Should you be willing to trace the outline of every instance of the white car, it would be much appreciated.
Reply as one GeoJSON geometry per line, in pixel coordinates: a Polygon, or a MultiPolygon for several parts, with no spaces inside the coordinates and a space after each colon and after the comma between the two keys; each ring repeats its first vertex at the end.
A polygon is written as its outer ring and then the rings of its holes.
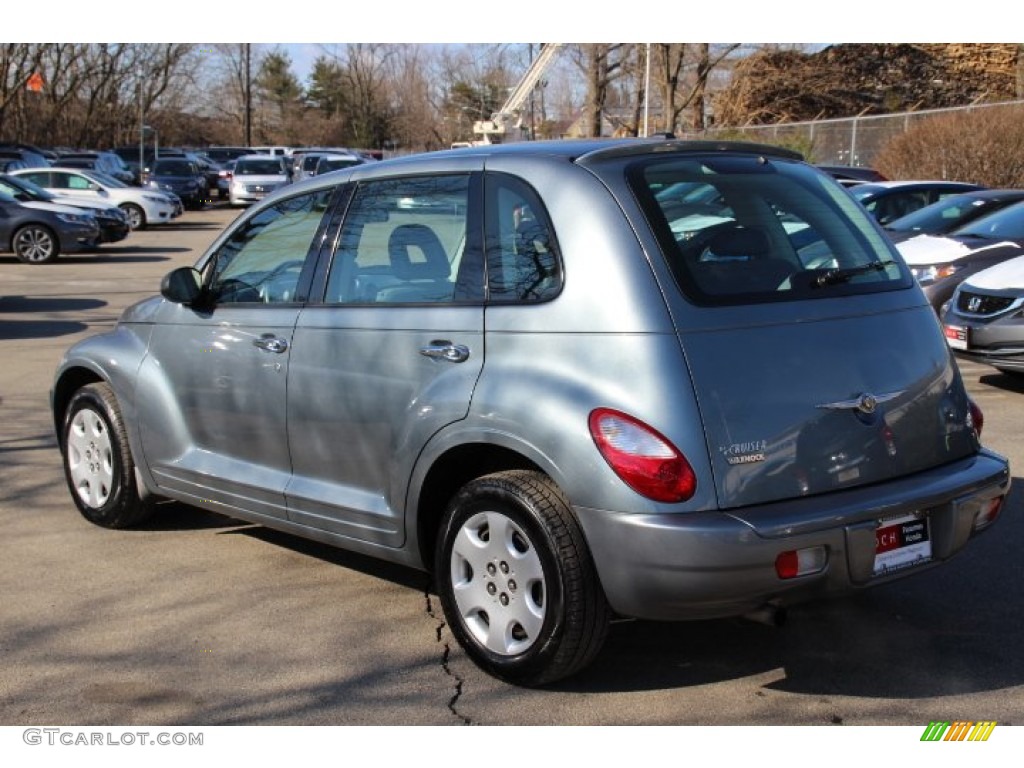
{"type": "Polygon", "coordinates": [[[280,187],[289,183],[284,158],[263,154],[240,156],[235,162],[232,179],[229,190],[229,201],[232,206],[246,205],[259,201],[280,187]]]}
{"type": "Polygon", "coordinates": [[[126,212],[131,229],[142,229],[150,225],[170,222],[179,213],[175,203],[165,194],[151,190],[129,186],[103,174],[88,170],[55,167],[23,169],[11,172],[11,175],[25,178],[52,193],[57,195],[95,199],[113,203],[126,212]]]}

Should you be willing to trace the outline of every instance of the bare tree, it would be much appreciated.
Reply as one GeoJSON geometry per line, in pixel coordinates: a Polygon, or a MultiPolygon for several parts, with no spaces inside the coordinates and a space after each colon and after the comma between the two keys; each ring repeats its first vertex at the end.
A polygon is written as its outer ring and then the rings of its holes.
{"type": "Polygon", "coordinates": [[[601,136],[603,118],[611,86],[619,75],[622,67],[622,54],[625,43],[591,43],[576,46],[575,58],[586,79],[585,129],[587,136],[601,136]]]}

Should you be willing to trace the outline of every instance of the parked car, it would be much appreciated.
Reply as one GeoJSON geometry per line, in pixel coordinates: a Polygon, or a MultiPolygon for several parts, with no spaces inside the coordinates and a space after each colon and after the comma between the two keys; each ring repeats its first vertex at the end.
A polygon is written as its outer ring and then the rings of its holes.
{"type": "Polygon", "coordinates": [[[284,158],[264,153],[261,154],[245,155],[235,160],[229,192],[229,201],[232,206],[246,205],[259,201],[288,182],[284,158]]]}
{"type": "Polygon", "coordinates": [[[1024,375],[1024,260],[1024,256],[1019,256],[971,275],[958,286],[943,317],[944,330],[948,343],[958,357],[991,365],[1001,372],[1018,376],[1024,375]]]}
{"type": "Polygon", "coordinates": [[[72,152],[61,154],[54,165],[62,167],[91,169],[116,179],[127,185],[132,185],[135,180],[135,175],[120,156],[113,152],[72,152]]]}
{"type": "Polygon", "coordinates": [[[196,264],[169,272],[157,296],[127,309],[115,329],[72,346],[57,369],[51,402],[71,498],[85,518],[108,528],[139,524],[155,511],[152,498],[168,497],[432,573],[448,627],[472,659],[497,677],[526,685],[541,685],[580,671],[601,649],[611,615],[690,620],[778,610],[788,604],[888,583],[947,561],[996,520],[1011,483],[1006,460],[980,446],[981,411],[969,399],[930,305],[880,228],[834,181],[787,150],[749,144],[622,139],[511,144],[429,153],[353,168],[281,188],[231,223],[196,264]],[[713,185],[731,204],[732,216],[679,239],[657,192],[690,181],[713,185]],[[831,255],[808,270],[791,242],[811,230],[831,255]]]}
{"type": "Polygon", "coordinates": [[[984,189],[978,185],[960,182],[944,181],[884,181],[859,184],[849,188],[849,192],[884,226],[899,218],[940,200],[949,195],[984,189]]]}
{"type": "Polygon", "coordinates": [[[229,198],[230,189],[234,171],[235,160],[228,160],[223,163],[219,172],[217,186],[219,199],[223,200],[229,198]]]}
{"type": "Polygon", "coordinates": [[[68,253],[93,248],[100,235],[95,216],[81,209],[59,206],[42,207],[25,205],[0,188],[0,251],[14,253],[21,262],[39,264],[53,261],[62,253],[68,253]]]}
{"type": "Polygon", "coordinates": [[[194,161],[203,177],[205,179],[208,199],[212,200],[213,196],[216,195],[221,199],[226,198],[227,194],[226,188],[221,195],[220,185],[220,175],[222,170],[222,166],[203,154],[197,154],[194,161]]]}
{"type": "Polygon", "coordinates": [[[245,147],[216,146],[203,148],[201,152],[214,161],[222,165],[245,155],[255,154],[253,148],[245,147]]]}
{"type": "Polygon", "coordinates": [[[28,169],[15,171],[10,174],[24,178],[54,194],[103,200],[117,204],[126,214],[132,229],[141,229],[154,224],[167,223],[180,214],[180,200],[176,201],[164,193],[126,185],[114,179],[106,177],[94,171],[54,167],[46,169],[28,169]]]}
{"type": "Polygon", "coordinates": [[[311,175],[315,176],[371,162],[361,155],[351,154],[326,154],[320,156],[311,175]]]}
{"type": "Polygon", "coordinates": [[[29,167],[20,157],[7,156],[0,152],[0,172],[6,173],[10,171],[21,169],[29,167]]]}
{"type": "Polygon", "coordinates": [[[175,193],[182,201],[185,208],[198,209],[203,207],[209,199],[208,181],[197,165],[185,157],[162,157],[153,161],[146,175],[146,184],[148,188],[175,193]]]}
{"type": "Polygon", "coordinates": [[[838,181],[846,187],[846,182],[864,183],[867,182],[878,182],[887,180],[885,176],[873,168],[861,166],[835,165],[819,164],[817,167],[834,177],[838,181]]]}
{"type": "Polygon", "coordinates": [[[944,236],[921,235],[896,245],[937,312],[951,297],[956,287],[968,276],[994,265],[1024,254],[1024,202],[1020,202],[978,219],[944,236]]]}
{"type": "Polygon", "coordinates": [[[0,154],[5,160],[9,161],[20,160],[25,164],[25,167],[48,167],[51,163],[49,158],[44,154],[44,150],[29,144],[14,142],[2,142],[0,145],[0,154]]]}
{"type": "Polygon", "coordinates": [[[5,192],[24,205],[52,210],[51,206],[71,207],[90,213],[94,216],[99,227],[99,237],[95,245],[118,242],[124,239],[131,232],[126,214],[115,205],[85,198],[53,195],[24,178],[10,175],[0,175],[0,190],[5,192]]]}
{"type": "Polygon", "coordinates": [[[987,189],[948,196],[939,201],[893,221],[884,226],[892,242],[898,243],[922,234],[939,235],[947,234],[975,220],[1013,204],[1024,200],[1024,189],[987,189]]]}

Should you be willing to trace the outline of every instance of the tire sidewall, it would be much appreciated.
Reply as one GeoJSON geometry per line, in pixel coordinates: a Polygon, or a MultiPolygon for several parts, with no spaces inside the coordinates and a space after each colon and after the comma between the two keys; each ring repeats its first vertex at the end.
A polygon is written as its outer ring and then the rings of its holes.
{"type": "Polygon", "coordinates": [[[480,666],[495,676],[513,683],[527,683],[541,676],[558,650],[564,632],[565,590],[563,571],[542,518],[534,507],[517,493],[508,481],[486,477],[469,484],[454,498],[445,514],[435,552],[435,581],[448,625],[453,635],[469,656],[480,666]],[[527,536],[540,561],[545,581],[545,618],[536,642],[523,652],[512,656],[499,655],[482,645],[465,625],[454,596],[451,580],[451,557],[454,544],[463,525],[476,514],[487,511],[501,513],[514,522],[527,536]]]}
{"type": "Polygon", "coordinates": [[[93,523],[106,527],[114,527],[118,525],[126,504],[126,489],[134,488],[134,463],[125,460],[126,446],[122,445],[119,414],[113,412],[99,392],[90,386],[76,392],[66,409],[61,436],[61,448],[64,473],[68,488],[75,503],[82,515],[93,523]],[[114,468],[111,492],[105,504],[99,508],[92,507],[84,502],[78,494],[71,474],[68,450],[68,438],[74,418],[81,411],[86,409],[95,412],[103,422],[110,439],[114,468]]]}

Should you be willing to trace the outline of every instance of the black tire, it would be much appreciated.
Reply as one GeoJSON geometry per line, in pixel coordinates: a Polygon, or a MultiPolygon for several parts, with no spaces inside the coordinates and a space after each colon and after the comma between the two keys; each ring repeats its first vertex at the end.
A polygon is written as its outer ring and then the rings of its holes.
{"type": "Polygon", "coordinates": [[[454,637],[480,667],[500,679],[523,686],[541,686],[572,675],[590,663],[601,649],[609,628],[610,612],[582,532],[563,495],[550,479],[538,472],[517,470],[487,475],[468,483],[455,497],[444,514],[435,550],[435,581],[445,616],[454,637]]]}
{"type": "Polygon", "coordinates": [[[133,231],[146,229],[147,224],[146,216],[143,209],[138,205],[131,203],[125,203],[120,206],[127,216],[130,229],[133,231]]]}
{"type": "Polygon", "coordinates": [[[140,524],[152,515],[154,508],[152,502],[144,498],[140,491],[121,413],[112,389],[105,383],[96,383],[82,387],[72,397],[64,416],[61,444],[65,477],[74,502],[83,516],[94,524],[108,528],[126,528],[140,524]]]}
{"type": "Polygon", "coordinates": [[[60,243],[55,233],[47,227],[39,224],[30,224],[17,229],[12,238],[12,249],[19,260],[25,263],[36,264],[48,263],[57,259],[60,253],[60,243]]]}

